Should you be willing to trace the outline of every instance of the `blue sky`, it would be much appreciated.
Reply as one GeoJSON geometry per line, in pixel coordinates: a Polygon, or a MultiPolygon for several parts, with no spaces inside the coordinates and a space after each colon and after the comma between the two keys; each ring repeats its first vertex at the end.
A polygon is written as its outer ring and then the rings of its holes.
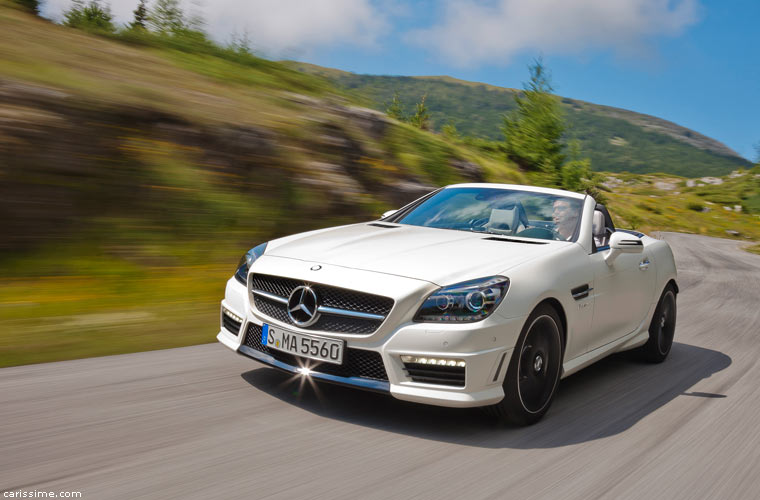
{"type": "MultiPolygon", "coordinates": [[[[445,75],[507,87],[519,87],[527,77],[527,66],[540,53],[551,72],[558,95],[624,108],[665,118],[719,140],[749,159],[756,159],[755,146],[760,140],[760,2],[756,0],[422,0],[410,2],[395,0],[185,0],[185,11],[202,11],[208,33],[221,42],[246,32],[253,48],[272,58],[290,58],[359,73],[397,75],[445,75]]],[[[127,22],[138,0],[111,0],[111,7],[117,20],[127,22]]],[[[48,0],[42,13],[55,19],[69,4],[69,0],[48,0]]]]}

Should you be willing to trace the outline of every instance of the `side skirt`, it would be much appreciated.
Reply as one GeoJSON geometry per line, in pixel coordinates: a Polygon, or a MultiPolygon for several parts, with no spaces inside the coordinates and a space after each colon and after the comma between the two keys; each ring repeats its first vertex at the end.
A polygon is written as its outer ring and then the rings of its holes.
{"type": "Polygon", "coordinates": [[[561,378],[564,378],[590,365],[604,357],[610,354],[635,348],[645,344],[648,339],[648,327],[633,332],[626,336],[586,353],[571,360],[567,361],[563,364],[563,373],[561,378]]]}

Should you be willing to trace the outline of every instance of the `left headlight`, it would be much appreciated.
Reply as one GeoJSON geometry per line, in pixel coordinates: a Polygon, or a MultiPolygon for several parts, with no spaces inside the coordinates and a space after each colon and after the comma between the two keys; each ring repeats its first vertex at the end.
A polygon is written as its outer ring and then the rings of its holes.
{"type": "Polygon", "coordinates": [[[267,243],[263,243],[251,249],[242,256],[239,262],[235,275],[236,280],[246,286],[246,283],[248,270],[255,260],[259,258],[264,252],[267,246],[267,243]]]}
{"type": "Polygon", "coordinates": [[[430,295],[425,301],[415,316],[414,320],[420,322],[441,322],[445,323],[464,322],[473,322],[483,320],[493,312],[506,295],[510,282],[508,278],[501,276],[493,276],[464,282],[442,288],[430,295]]]}

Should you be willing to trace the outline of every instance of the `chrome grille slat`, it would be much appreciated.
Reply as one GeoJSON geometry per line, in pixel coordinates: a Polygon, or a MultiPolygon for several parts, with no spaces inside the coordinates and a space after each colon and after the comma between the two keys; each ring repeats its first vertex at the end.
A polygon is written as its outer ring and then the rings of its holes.
{"type": "Polygon", "coordinates": [[[323,306],[319,306],[317,310],[321,313],[328,314],[351,317],[381,321],[385,319],[385,316],[361,312],[334,308],[330,307],[323,306]]]}
{"type": "Polygon", "coordinates": [[[252,289],[252,293],[254,294],[279,303],[287,304],[288,300],[287,298],[268,292],[262,290],[252,289]]]}

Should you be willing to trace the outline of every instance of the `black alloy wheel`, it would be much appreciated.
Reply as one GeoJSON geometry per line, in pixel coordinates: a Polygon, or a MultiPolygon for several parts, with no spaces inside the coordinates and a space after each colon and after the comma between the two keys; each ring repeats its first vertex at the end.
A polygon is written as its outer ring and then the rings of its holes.
{"type": "Polygon", "coordinates": [[[487,412],[498,417],[503,422],[520,425],[529,425],[539,421],[548,410],[554,397],[561,373],[563,354],[563,327],[558,314],[554,308],[546,303],[538,306],[527,320],[513,352],[503,385],[505,396],[500,403],[484,408],[487,412]]]}
{"type": "Polygon", "coordinates": [[[649,340],[642,348],[642,352],[646,360],[653,363],[660,363],[666,359],[672,347],[676,325],[677,308],[676,303],[676,294],[672,286],[669,285],[663,292],[653,316],[649,329],[649,340]]]}
{"type": "Polygon", "coordinates": [[[520,354],[517,373],[518,377],[518,393],[524,409],[532,413],[540,412],[548,402],[553,393],[560,367],[559,361],[561,350],[561,341],[558,327],[553,318],[547,315],[542,315],[534,320],[529,330],[520,354]]]}

